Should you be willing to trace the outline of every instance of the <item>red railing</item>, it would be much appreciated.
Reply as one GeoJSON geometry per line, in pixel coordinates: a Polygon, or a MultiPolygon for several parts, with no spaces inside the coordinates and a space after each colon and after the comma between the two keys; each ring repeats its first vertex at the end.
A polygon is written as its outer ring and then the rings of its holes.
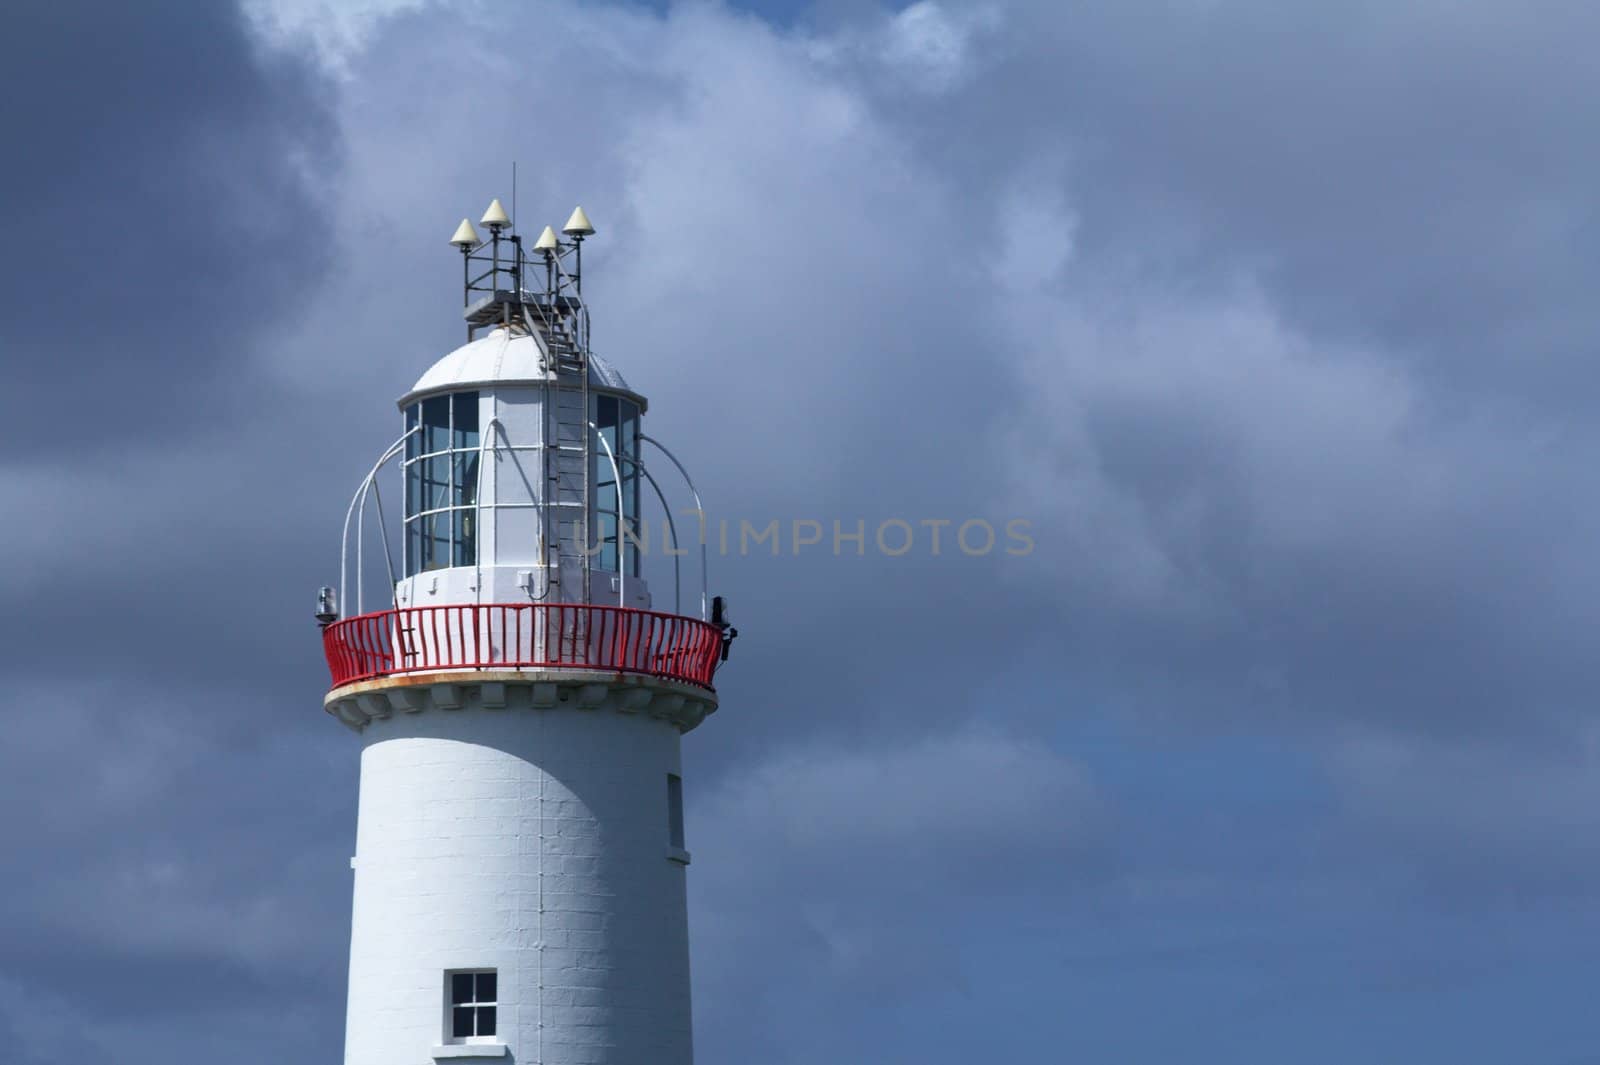
{"type": "Polygon", "coordinates": [[[722,633],[718,627],[694,618],[612,606],[577,604],[488,604],[429,606],[369,613],[330,624],[323,629],[324,648],[335,688],[356,681],[397,674],[463,669],[561,668],[645,674],[709,688],[720,656],[722,633]]]}

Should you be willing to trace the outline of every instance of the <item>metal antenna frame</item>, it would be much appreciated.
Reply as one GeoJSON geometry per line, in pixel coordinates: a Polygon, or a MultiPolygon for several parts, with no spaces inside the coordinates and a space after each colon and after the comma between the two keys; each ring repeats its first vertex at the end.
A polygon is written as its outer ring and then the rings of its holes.
{"type": "MultiPolygon", "coordinates": [[[[492,326],[529,333],[539,342],[545,370],[552,372],[547,384],[546,418],[552,408],[547,392],[570,388],[579,393],[583,422],[587,424],[590,396],[591,317],[582,293],[582,244],[586,234],[579,232],[557,237],[555,247],[538,249],[545,268],[542,291],[527,284],[537,276],[538,259],[530,259],[516,230],[518,198],[516,161],[512,162],[513,208],[509,222],[489,224],[489,239],[460,247],[463,259],[463,310],[469,343],[480,329],[492,326]]],[[[584,471],[581,528],[588,534],[591,506],[588,471],[591,465],[591,435],[584,431],[581,457],[584,471]]],[[[581,601],[591,601],[590,560],[585,556],[582,579],[581,601]]],[[[546,543],[559,549],[559,529],[542,528],[546,543]]],[[[550,461],[549,448],[544,447],[544,464],[550,461]]],[[[545,468],[545,485],[550,485],[549,468],[545,468]]]]}

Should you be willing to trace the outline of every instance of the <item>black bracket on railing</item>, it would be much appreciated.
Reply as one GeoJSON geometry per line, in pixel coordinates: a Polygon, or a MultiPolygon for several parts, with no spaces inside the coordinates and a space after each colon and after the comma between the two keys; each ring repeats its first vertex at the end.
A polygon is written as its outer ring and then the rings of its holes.
{"type": "Polygon", "coordinates": [[[339,620],[340,616],[337,603],[337,596],[334,589],[328,586],[324,586],[318,589],[317,606],[315,617],[322,629],[339,620]]]}
{"type": "Polygon", "coordinates": [[[730,656],[732,641],[738,637],[738,630],[730,624],[727,618],[727,609],[726,600],[721,596],[712,597],[711,611],[711,623],[722,631],[720,647],[719,662],[726,662],[730,656]]]}

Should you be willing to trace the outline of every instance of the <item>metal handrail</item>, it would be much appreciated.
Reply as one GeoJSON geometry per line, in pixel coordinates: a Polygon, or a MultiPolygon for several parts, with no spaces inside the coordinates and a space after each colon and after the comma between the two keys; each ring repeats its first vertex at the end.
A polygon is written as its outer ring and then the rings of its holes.
{"type": "MultiPolygon", "coordinates": [[[[363,563],[362,558],[362,527],[364,523],[365,502],[368,491],[382,467],[402,450],[408,438],[419,431],[421,427],[411,427],[386,449],[364,479],[352,499],[345,518],[341,540],[340,567],[339,604],[347,604],[347,571],[350,525],[353,516],[357,522],[357,612],[362,610],[363,563]]],[[[386,561],[390,550],[387,540],[386,529],[383,529],[386,561]]],[[[394,590],[391,586],[391,603],[394,590]]],[[[382,524],[380,511],[380,529],[382,524]]]]}
{"type": "MultiPolygon", "coordinates": [[[[619,605],[626,606],[626,584],[627,574],[626,543],[623,537],[623,531],[628,515],[625,506],[625,487],[616,456],[595,422],[589,421],[587,425],[604,450],[614,475],[618,504],[617,555],[619,576],[618,591],[619,605]]],[[[586,569],[590,544],[586,543],[580,545],[586,556],[586,569]]]]}
{"type": "Polygon", "coordinates": [[[637,436],[641,441],[650,443],[663,453],[668,460],[677,468],[684,480],[695,502],[700,521],[701,589],[701,619],[709,621],[710,616],[709,610],[707,545],[705,531],[705,509],[700,496],[685,467],[664,444],[640,431],[637,436]]]}
{"type": "Polygon", "coordinates": [[[572,332],[574,341],[584,355],[586,367],[590,352],[590,326],[591,320],[587,305],[583,299],[576,280],[566,269],[559,255],[551,254],[546,257],[553,266],[555,282],[552,297],[559,297],[564,287],[571,287],[577,300],[576,314],[572,332]]]}
{"type": "Polygon", "coordinates": [[[569,669],[648,675],[710,689],[720,656],[722,633],[717,626],[691,617],[599,604],[557,603],[522,603],[514,604],[456,604],[393,609],[356,616],[327,625],[322,632],[333,688],[386,676],[435,671],[474,670],[569,669]]]}

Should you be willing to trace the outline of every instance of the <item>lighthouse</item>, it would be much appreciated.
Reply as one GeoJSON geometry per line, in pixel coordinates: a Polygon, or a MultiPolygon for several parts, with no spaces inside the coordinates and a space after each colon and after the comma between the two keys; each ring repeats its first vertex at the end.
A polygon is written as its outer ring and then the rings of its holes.
{"type": "Polygon", "coordinates": [[[735,637],[721,599],[706,595],[704,543],[679,543],[670,497],[700,499],[680,460],[646,431],[647,399],[590,347],[591,314],[583,292],[583,246],[596,232],[582,208],[528,246],[497,199],[476,227],[464,219],[451,241],[461,257],[465,343],[431,365],[399,400],[399,432],[359,483],[346,514],[338,586],[321,589],[317,615],[332,679],[324,708],[357,735],[361,748],[345,1053],[345,1065],[402,1065],[455,1060],[554,1065],[690,1065],[692,1053],[681,738],[718,706],[713,680],[735,637]],[[673,578],[652,590],[642,564],[654,546],[673,578]],[[650,508],[662,535],[645,536],[650,508]]]}

